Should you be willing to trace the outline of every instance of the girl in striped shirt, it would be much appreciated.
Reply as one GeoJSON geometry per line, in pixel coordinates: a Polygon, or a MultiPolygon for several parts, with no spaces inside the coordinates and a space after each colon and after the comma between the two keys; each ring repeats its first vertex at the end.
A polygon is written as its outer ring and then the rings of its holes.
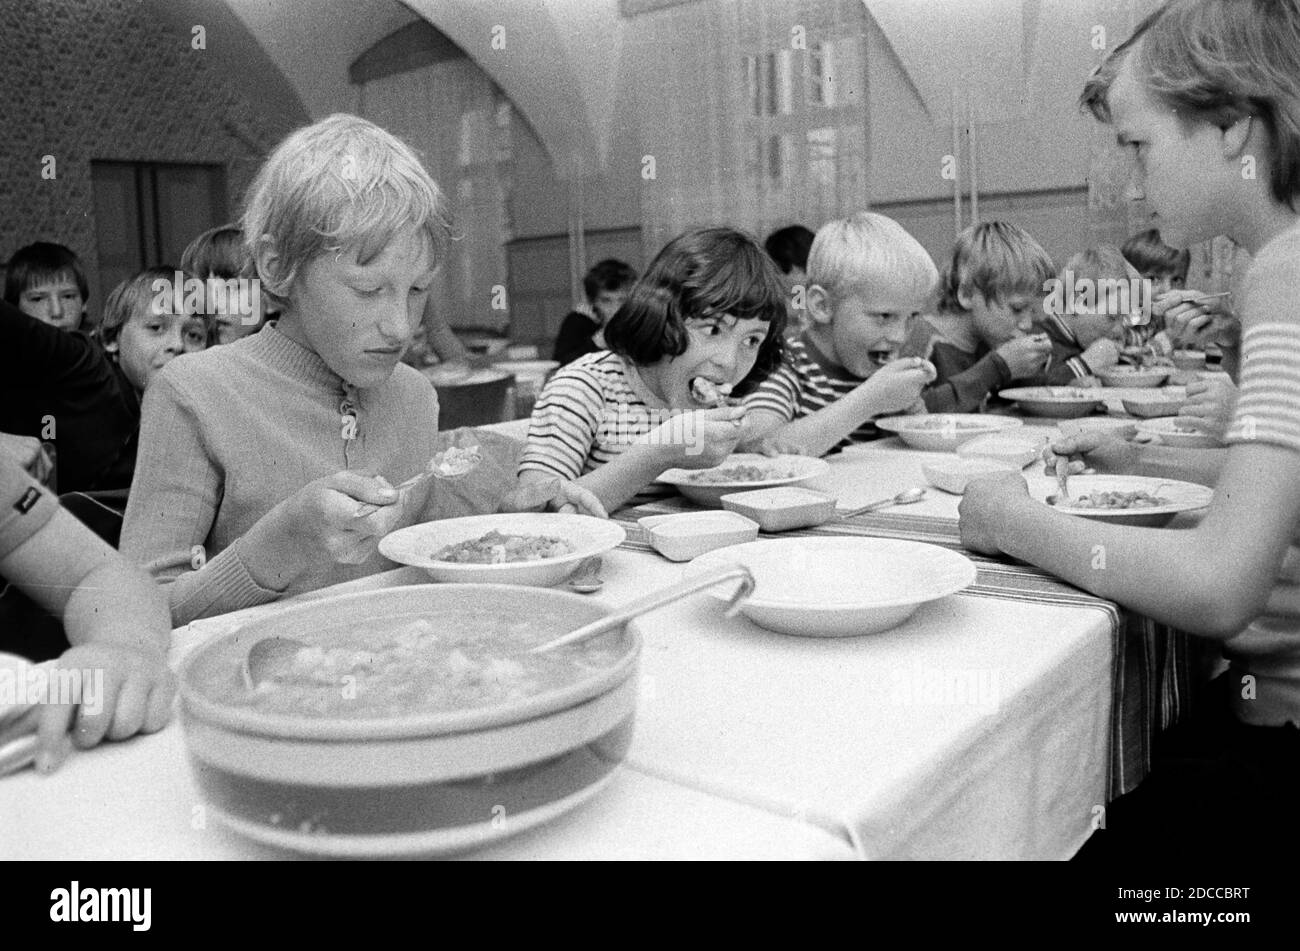
{"type": "MultiPolygon", "coordinates": [[[[1198,465],[1168,448],[1153,452],[1093,436],[1057,440],[1052,449],[1104,470],[1152,473],[1216,484],[1213,503],[1195,529],[1159,530],[1116,526],[1070,517],[1031,500],[1020,475],[991,477],[971,483],[961,505],[962,542],[977,552],[1005,552],[1168,624],[1219,642],[1228,670],[1214,685],[1217,703],[1158,739],[1153,772],[1138,790],[1111,806],[1097,845],[1146,856],[1154,848],[1206,855],[1266,844],[1271,851],[1300,845],[1300,547],[1300,256],[1300,2],[1296,0],[1172,0],[1146,19],[1087,82],[1082,103],[1113,128],[1135,162],[1130,195],[1147,200],[1166,239],[1178,247],[1226,233],[1255,256],[1242,293],[1240,396],[1223,451],[1201,450],[1198,465]]],[[[1230,328],[1191,304],[1167,315],[1176,336],[1201,325],[1201,335],[1221,335],[1230,328]]]]}
{"type": "Polygon", "coordinates": [[[729,392],[740,393],[764,378],[780,364],[786,315],[785,293],[774,265],[751,236],[724,227],[688,231],[665,246],[605,329],[607,349],[586,355],[554,374],[535,406],[518,473],[521,484],[558,477],[573,480],[595,494],[608,510],[625,503],[669,467],[706,468],[719,464],[735,447],[743,433],[744,409],[726,404],[729,392]]]}

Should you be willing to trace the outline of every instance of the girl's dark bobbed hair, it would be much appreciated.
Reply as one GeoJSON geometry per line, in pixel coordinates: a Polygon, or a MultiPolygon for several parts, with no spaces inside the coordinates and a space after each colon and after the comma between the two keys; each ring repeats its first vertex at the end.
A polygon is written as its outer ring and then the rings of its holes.
{"type": "Polygon", "coordinates": [[[642,278],[633,287],[627,300],[606,326],[605,341],[610,350],[641,367],[684,354],[690,341],[685,321],[724,315],[739,319],[758,319],[771,324],[753,369],[742,385],[757,383],[778,367],[784,356],[784,334],[787,317],[786,292],[775,265],[754,238],[736,229],[721,227],[689,230],[668,243],[657,255],[642,278]]]}

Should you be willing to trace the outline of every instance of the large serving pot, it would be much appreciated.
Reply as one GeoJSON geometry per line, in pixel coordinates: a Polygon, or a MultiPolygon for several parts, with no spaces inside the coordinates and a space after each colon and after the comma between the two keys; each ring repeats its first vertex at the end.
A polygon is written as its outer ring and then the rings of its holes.
{"type": "Polygon", "coordinates": [[[601,603],[562,591],[499,585],[438,584],[397,588],[319,599],[248,624],[195,650],[181,670],[181,719],[197,784],[217,818],[240,832],[265,843],[301,851],[334,855],[434,854],[472,848],[528,828],[579,805],[606,785],[629,748],[634,720],[640,636],[634,624],[605,636],[596,662],[581,654],[570,682],[486,707],[351,717],[318,711],[303,716],[258,708],[242,674],[249,646],[266,637],[286,637],[326,647],[340,637],[424,618],[435,630],[529,620],[527,636],[539,642],[610,613],[601,603]]]}

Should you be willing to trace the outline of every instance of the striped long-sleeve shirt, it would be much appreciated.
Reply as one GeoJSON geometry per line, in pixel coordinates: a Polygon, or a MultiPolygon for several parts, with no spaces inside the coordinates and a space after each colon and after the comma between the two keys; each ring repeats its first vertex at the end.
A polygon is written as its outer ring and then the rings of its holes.
{"type": "MultiPolygon", "coordinates": [[[[1227,444],[1265,443],[1300,454],[1300,226],[1279,236],[1262,249],[1250,269],[1244,287],[1240,387],[1233,420],[1225,437],[1227,444]]],[[[1257,681],[1253,698],[1246,699],[1233,692],[1238,718],[1249,723],[1276,725],[1290,720],[1300,726],[1300,619],[1262,615],[1222,648],[1235,673],[1249,674],[1257,681]]],[[[1300,584],[1300,530],[1296,533],[1275,579],[1278,586],[1300,584]]]]}
{"type": "MultiPolygon", "coordinates": [[[[761,410],[773,413],[787,421],[811,415],[844,397],[862,384],[864,380],[831,363],[804,337],[787,342],[786,362],[757,387],[745,400],[746,410],[761,410]]],[[[874,440],[886,435],[868,419],[836,446],[832,452],[851,444],[874,440]]]]}

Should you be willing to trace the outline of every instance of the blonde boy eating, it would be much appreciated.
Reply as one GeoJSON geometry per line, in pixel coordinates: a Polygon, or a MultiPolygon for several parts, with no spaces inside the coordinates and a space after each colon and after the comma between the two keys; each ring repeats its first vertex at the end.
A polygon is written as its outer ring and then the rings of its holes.
{"type": "Polygon", "coordinates": [[[924,310],[938,283],[938,271],[926,250],[897,222],[876,213],[861,213],[829,223],[817,232],[809,255],[806,303],[809,325],[801,336],[789,344],[787,361],[746,399],[747,444],[794,448],[811,455],[821,455],[849,444],[881,437],[873,418],[899,412],[925,412],[920,393],[935,378],[934,366],[922,358],[899,358],[912,320],[924,310]]]}
{"type": "MultiPolygon", "coordinates": [[[[363,576],[390,567],[376,551],[377,540],[393,528],[456,511],[429,487],[401,498],[393,486],[425,470],[435,450],[438,408],[432,384],[401,361],[423,312],[438,255],[450,229],[443,195],[410,149],[381,128],[354,116],[336,115],[291,134],[268,159],[249,189],[242,226],[262,289],[277,305],[281,318],[257,334],[169,364],[153,381],[145,397],[139,456],[122,535],[122,552],[147,568],[167,589],[175,625],[363,576]]],[[[604,514],[589,493],[558,481],[502,500],[509,509],[544,502],[604,514]]]]}

